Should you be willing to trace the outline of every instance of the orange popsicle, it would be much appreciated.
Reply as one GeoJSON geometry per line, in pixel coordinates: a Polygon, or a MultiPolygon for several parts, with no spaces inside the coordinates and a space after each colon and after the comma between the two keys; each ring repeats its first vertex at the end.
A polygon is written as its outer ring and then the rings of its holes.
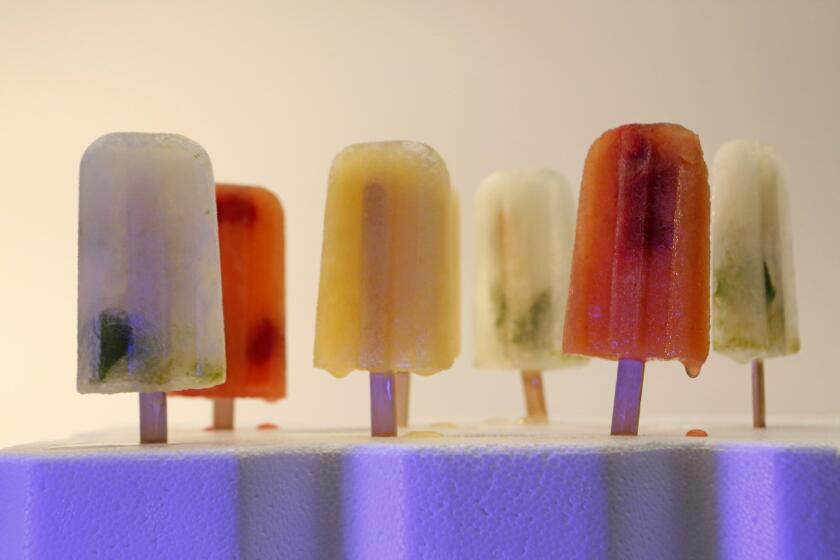
{"type": "Polygon", "coordinates": [[[563,352],[644,363],[648,359],[681,360],[690,376],[696,376],[709,352],[709,272],[710,200],[707,171],[697,134],[681,126],[672,124],[633,125],[608,130],[591,147],[584,168],[563,344],[563,352]]]}
{"type": "Polygon", "coordinates": [[[225,339],[228,374],[226,383],[204,390],[181,391],[179,395],[218,398],[252,397],[275,400],[285,397],[285,342],[283,209],[274,193],[262,188],[221,184],[216,186],[217,210],[220,244],[225,339]]]}

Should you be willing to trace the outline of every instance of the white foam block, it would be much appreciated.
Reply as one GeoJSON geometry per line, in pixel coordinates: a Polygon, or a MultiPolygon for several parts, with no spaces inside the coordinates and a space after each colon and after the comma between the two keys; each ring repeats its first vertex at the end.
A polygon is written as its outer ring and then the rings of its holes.
{"type": "Polygon", "coordinates": [[[710,438],[685,438],[686,425],[661,426],[637,438],[603,436],[607,426],[494,424],[429,428],[441,433],[374,441],[360,431],[312,432],[299,431],[173,432],[169,446],[142,446],[126,443],[137,437],[134,433],[90,435],[69,442],[23,446],[0,451],[0,558],[105,557],[134,558],[636,558],[837,558],[840,550],[840,424],[823,422],[763,430],[704,424],[710,438]]]}

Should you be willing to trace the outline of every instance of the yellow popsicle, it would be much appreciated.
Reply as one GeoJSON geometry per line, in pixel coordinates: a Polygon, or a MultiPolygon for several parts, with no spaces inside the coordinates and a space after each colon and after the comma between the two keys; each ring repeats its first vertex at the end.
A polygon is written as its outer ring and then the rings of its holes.
{"type": "Polygon", "coordinates": [[[426,375],[450,368],[460,346],[458,313],[459,281],[457,198],[451,186],[446,165],[438,153],[428,146],[413,142],[393,141],[350,145],[335,158],[330,172],[326,211],[314,354],[314,365],[340,377],[354,370],[377,372],[408,371],[426,375]]]}

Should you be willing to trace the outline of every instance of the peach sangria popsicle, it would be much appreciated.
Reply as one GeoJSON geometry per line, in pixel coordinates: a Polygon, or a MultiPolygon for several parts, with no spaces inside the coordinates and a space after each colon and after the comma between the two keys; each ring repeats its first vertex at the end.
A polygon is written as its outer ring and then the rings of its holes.
{"type": "Polygon", "coordinates": [[[314,365],[341,378],[354,370],[370,371],[373,436],[396,436],[395,372],[411,372],[427,376],[450,367],[459,349],[456,200],[445,163],[434,149],[416,142],[395,141],[350,145],[335,158],[329,175],[314,351],[314,365]]]}
{"type": "Polygon", "coordinates": [[[211,388],[183,391],[177,395],[211,397],[214,402],[213,429],[232,429],[234,424],[234,398],[257,398],[274,401],[285,397],[286,348],[285,343],[284,255],[284,217],[280,201],[271,191],[258,187],[220,184],[215,187],[220,246],[227,368],[227,382],[211,388]]]}
{"type": "Polygon", "coordinates": [[[709,262],[710,198],[707,171],[697,134],[676,124],[633,124],[606,131],[591,147],[584,166],[563,347],[565,352],[618,360],[619,365],[611,433],[635,435],[637,431],[645,360],[681,360],[690,376],[697,376],[709,350],[709,262]]]}

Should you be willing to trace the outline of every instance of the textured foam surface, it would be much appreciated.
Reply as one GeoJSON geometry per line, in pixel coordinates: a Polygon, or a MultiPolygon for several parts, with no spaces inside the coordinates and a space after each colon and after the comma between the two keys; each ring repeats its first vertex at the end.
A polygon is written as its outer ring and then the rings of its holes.
{"type": "Polygon", "coordinates": [[[90,435],[67,442],[23,446],[0,451],[0,558],[519,558],[840,558],[840,424],[823,422],[758,431],[704,423],[710,438],[684,438],[689,424],[658,427],[637,438],[603,436],[607,426],[536,426],[501,423],[465,426],[432,426],[391,441],[373,441],[362,432],[244,431],[237,433],[173,432],[169,446],[142,446],[131,443],[134,433],[90,435]]]}

